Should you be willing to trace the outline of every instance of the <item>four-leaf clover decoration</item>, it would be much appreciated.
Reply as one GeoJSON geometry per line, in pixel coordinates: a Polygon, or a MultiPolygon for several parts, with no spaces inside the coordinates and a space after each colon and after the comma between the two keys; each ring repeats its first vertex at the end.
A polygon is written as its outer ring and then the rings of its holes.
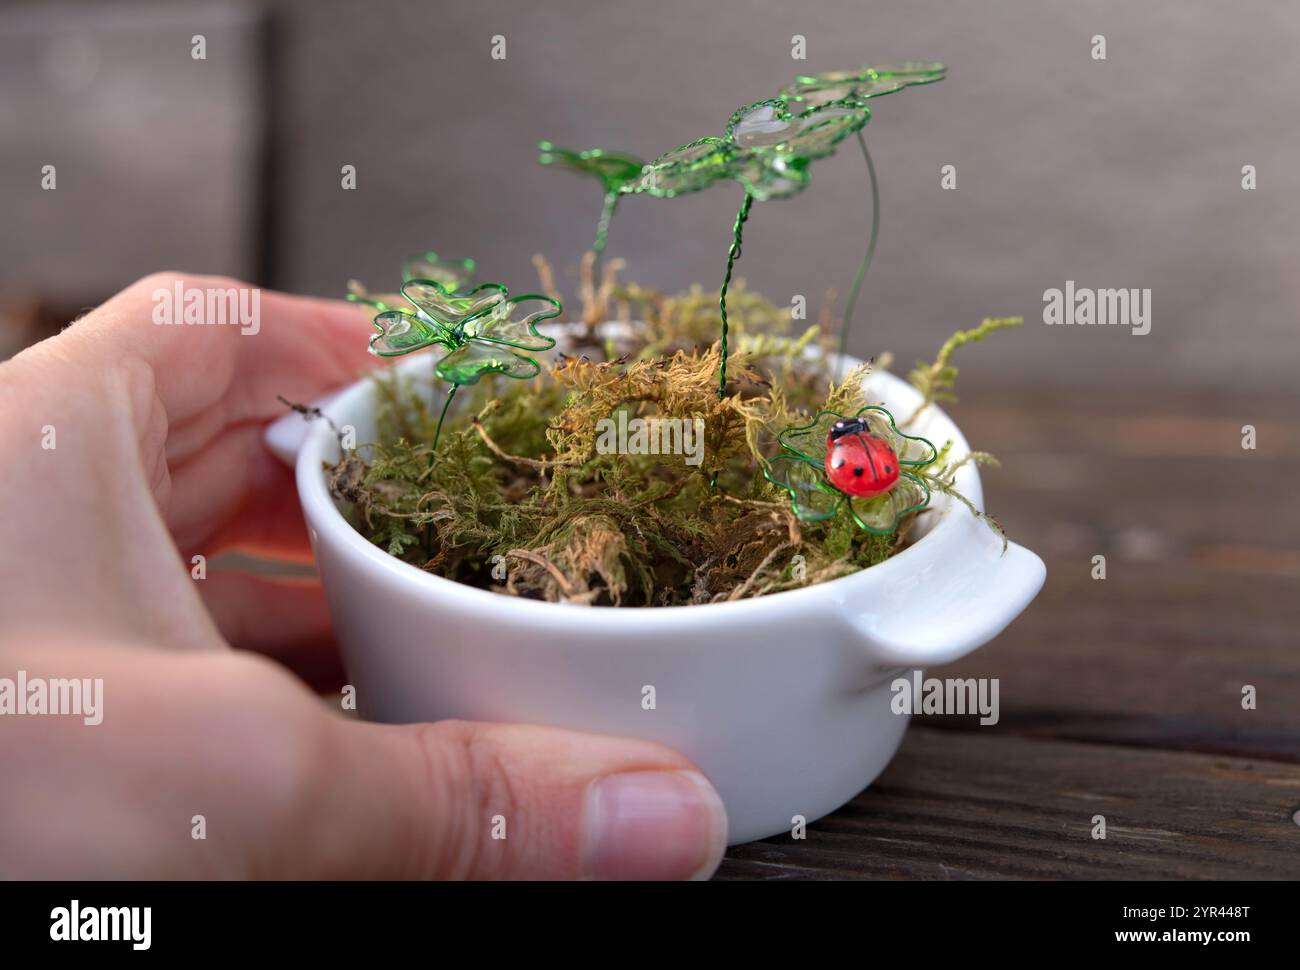
{"type": "Polygon", "coordinates": [[[857,498],[840,491],[829,483],[825,469],[828,436],[835,423],[846,420],[846,416],[832,411],[820,411],[809,423],[784,429],[778,437],[781,447],[780,453],[768,461],[763,473],[770,482],[789,493],[793,511],[800,520],[811,522],[825,521],[845,511],[860,529],[876,535],[893,534],[905,516],[925,508],[930,501],[930,491],[924,480],[909,469],[919,468],[935,461],[939,455],[932,443],[923,437],[907,435],[897,429],[892,414],[880,405],[867,405],[851,417],[862,419],[869,433],[884,439],[896,454],[902,470],[895,485],[887,493],[871,498],[857,498]]]}
{"type": "Polygon", "coordinates": [[[438,345],[449,351],[436,363],[435,374],[451,384],[434,433],[433,448],[437,449],[443,423],[459,386],[476,383],[485,375],[494,374],[516,379],[529,379],[541,372],[539,362],[521,351],[541,351],[553,348],[557,341],[537,331],[537,324],[560,315],[563,305],[549,296],[532,294],[510,297],[505,285],[487,282],[471,288],[476,264],[471,259],[446,260],[429,251],[405,260],[400,295],[372,295],[359,283],[351,280],[347,298],[379,310],[372,323],[378,332],[370,338],[369,352],[382,357],[400,356],[438,345]]]}
{"type": "Polygon", "coordinates": [[[475,383],[485,374],[493,373],[519,379],[535,377],[541,369],[536,360],[518,351],[545,351],[555,346],[555,340],[536,331],[537,324],[560,315],[563,306],[551,297],[535,294],[510,297],[505,285],[487,282],[472,288],[476,266],[473,259],[448,260],[428,251],[411,257],[403,263],[401,295],[373,295],[357,282],[350,282],[347,298],[370,306],[381,312],[372,319],[377,332],[370,340],[370,352],[381,357],[400,356],[437,345],[449,351],[436,365],[436,374],[456,386],[475,383]]]}
{"type": "Polygon", "coordinates": [[[456,385],[476,383],[484,374],[495,373],[518,379],[532,378],[541,370],[536,360],[517,351],[542,351],[555,347],[555,340],[536,331],[537,324],[560,315],[561,303],[545,295],[533,294],[510,297],[505,286],[489,282],[458,294],[436,280],[413,278],[402,284],[401,293],[411,308],[385,308],[372,320],[378,332],[370,340],[370,352],[383,357],[399,356],[439,344],[449,351],[435,366],[438,376],[456,385]]]}

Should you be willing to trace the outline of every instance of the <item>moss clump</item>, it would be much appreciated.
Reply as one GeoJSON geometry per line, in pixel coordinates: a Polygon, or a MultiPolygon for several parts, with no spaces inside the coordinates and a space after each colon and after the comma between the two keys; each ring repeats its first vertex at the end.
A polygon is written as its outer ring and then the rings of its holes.
{"type": "MultiPolygon", "coordinates": [[[[717,397],[719,315],[715,296],[698,289],[673,297],[617,282],[618,261],[612,261],[599,287],[584,273],[582,322],[565,355],[533,381],[487,380],[461,390],[435,453],[430,446],[439,414],[417,389],[390,376],[380,379],[380,439],[330,469],[331,492],[346,503],[354,527],[396,557],[448,579],[513,595],[594,605],[685,605],[756,596],[826,581],[881,562],[904,544],[911,518],[891,537],[861,533],[846,516],[815,524],[794,517],[787,496],[761,476],[762,459],[776,453],[776,434],[818,407],[849,412],[867,403],[862,391],[863,366],[838,383],[800,359],[820,333],[816,326],[792,332],[791,314],[736,285],[728,304],[737,351],[728,358],[728,394],[717,397]],[[620,412],[627,418],[679,418],[703,429],[703,450],[697,465],[688,454],[605,454],[598,446],[602,418],[617,420],[620,412]],[[640,321],[626,328],[596,326],[609,318],[640,321]]],[[[943,491],[944,476],[937,463],[925,476],[943,491]]],[[[548,265],[538,262],[544,289],[555,290],[548,265]]]]}

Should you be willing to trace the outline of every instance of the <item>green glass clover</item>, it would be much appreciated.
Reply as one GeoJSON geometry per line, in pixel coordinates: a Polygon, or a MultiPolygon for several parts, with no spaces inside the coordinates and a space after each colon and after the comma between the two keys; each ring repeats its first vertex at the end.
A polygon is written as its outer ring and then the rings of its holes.
{"type": "Polygon", "coordinates": [[[451,351],[438,365],[439,376],[456,384],[475,383],[484,372],[502,373],[508,376],[532,377],[540,370],[535,360],[514,354],[512,350],[545,351],[555,346],[555,340],[538,332],[538,323],[558,316],[562,308],[558,301],[538,293],[509,297],[505,286],[494,283],[483,284],[466,294],[452,294],[442,284],[426,279],[412,279],[403,284],[402,294],[414,309],[388,309],[375,316],[373,323],[378,332],[370,339],[370,352],[383,357],[400,356],[438,344],[451,351]],[[474,352],[458,353],[475,344],[474,352]],[[527,364],[519,364],[510,358],[517,357],[527,364]]]}
{"type": "MultiPolygon", "coordinates": [[[[911,471],[903,470],[893,488],[885,494],[869,498],[850,496],[834,488],[827,480],[825,473],[827,436],[834,424],[846,417],[833,411],[821,411],[808,423],[787,428],[777,436],[783,450],[768,462],[763,472],[766,479],[790,494],[792,510],[800,520],[810,522],[825,521],[845,511],[860,529],[876,535],[892,535],[904,517],[927,507],[931,493],[924,480],[911,471]]],[[[885,439],[894,450],[902,467],[919,468],[936,460],[938,451],[927,439],[902,433],[897,428],[892,414],[882,406],[870,405],[858,410],[853,416],[866,422],[868,431],[885,439]]]]}
{"type": "Polygon", "coordinates": [[[727,178],[737,180],[758,201],[792,196],[808,185],[807,165],[813,160],[830,155],[841,140],[866,125],[871,113],[864,107],[850,103],[826,103],[791,114],[785,98],[772,98],[746,106],[731,114],[723,138],[710,136],[685,144],[656,158],[620,189],[624,194],[643,193],[665,198],[701,190],[727,178]]]}
{"type": "MultiPolygon", "coordinates": [[[[540,373],[540,363],[519,351],[541,351],[555,347],[555,340],[538,332],[537,324],[560,315],[563,306],[553,298],[535,293],[510,297],[504,284],[484,283],[471,290],[454,290],[451,284],[428,278],[415,277],[404,280],[400,294],[410,306],[395,307],[396,297],[374,298],[358,284],[353,284],[349,298],[381,309],[372,322],[377,332],[370,338],[369,352],[382,357],[400,356],[438,345],[449,351],[436,364],[435,375],[451,384],[434,436],[433,446],[436,450],[443,422],[458,387],[476,383],[485,375],[494,374],[516,379],[530,379],[540,373]]],[[[408,260],[406,270],[411,269],[430,254],[408,260]]]]}
{"type": "Polygon", "coordinates": [[[374,318],[373,324],[379,332],[371,339],[370,351],[378,356],[389,357],[404,355],[433,346],[448,348],[449,352],[440,360],[435,369],[437,376],[455,385],[474,384],[485,374],[496,373],[515,378],[528,379],[540,372],[540,365],[533,359],[513,352],[505,345],[485,343],[469,338],[458,339],[455,334],[440,325],[431,325],[416,314],[400,310],[383,311],[374,318]]]}
{"type": "Polygon", "coordinates": [[[609,230],[619,201],[622,186],[639,175],[645,164],[641,159],[628,154],[599,149],[592,149],[581,151],[559,147],[548,141],[541,141],[538,145],[540,151],[539,162],[544,165],[552,165],[597,178],[601,183],[603,190],[603,202],[592,250],[595,254],[594,268],[596,277],[600,276],[600,262],[607,244],[609,230]]]}
{"type": "Polygon", "coordinates": [[[597,178],[606,192],[617,192],[625,182],[637,176],[645,164],[643,160],[628,154],[600,149],[591,149],[581,151],[559,147],[548,141],[540,141],[538,147],[540,152],[539,161],[541,165],[553,165],[597,178]]]}

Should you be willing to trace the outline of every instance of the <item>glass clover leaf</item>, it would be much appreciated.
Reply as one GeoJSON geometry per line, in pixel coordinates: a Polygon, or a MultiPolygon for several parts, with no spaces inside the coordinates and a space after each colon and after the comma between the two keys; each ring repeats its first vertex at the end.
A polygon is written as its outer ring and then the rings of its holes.
{"type": "Polygon", "coordinates": [[[838,142],[867,123],[868,117],[859,107],[829,103],[791,115],[784,98],[764,100],[737,110],[728,121],[727,136],[738,147],[810,160],[830,155],[838,142]]]}
{"type": "Polygon", "coordinates": [[[445,259],[430,250],[410,257],[403,263],[402,274],[403,282],[419,279],[431,280],[440,284],[452,292],[459,292],[473,284],[476,271],[476,262],[468,258],[459,260],[445,259]]]}
{"type": "Polygon", "coordinates": [[[760,201],[788,197],[801,191],[809,183],[808,163],[831,154],[842,139],[859,130],[869,121],[870,113],[865,107],[849,103],[825,103],[792,114],[785,98],[773,98],[751,104],[731,114],[724,137],[703,137],[662,155],[644,167],[638,177],[624,184],[623,193],[642,192],[663,198],[700,190],[726,178],[739,180],[749,194],[760,201]]]}
{"type": "Polygon", "coordinates": [[[503,300],[467,321],[463,329],[466,336],[477,341],[483,341],[531,351],[549,350],[556,345],[555,339],[539,333],[536,328],[538,323],[557,317],[562,311],[561,303],[549,297],[538,294],[529,294],[503,300]]]}
{"type": "Polygon", "coordinates": [[[538,142],[540,164],[553,165],[597,178],[606,193],[617,193],[626,182],[639,176],[645,164],[643,160],[632,155],[600,149],[592,149],[581,151],[559,147],[547,141],[538,142]]]}
{"type": "Polygon", "coordinates": [[[754,155],[736,165],[734,176],[742,185],[750,196],[762,201],[778,198],[787,198],[800,192],[809,185],[810,178],[805,160],[780,157],[770,158],[754,155]]]}
{"type": "Polygon", "coordinates": [[[370,353],[386,357],[405,355],[430,346],[444,343],[448,336],[445,331],[426,322],[415,314],[405,310],[384,310],[374,317],[372,322],[378,333],[372,336],[369,345],[370,353]]]}
{"type": "Polygon", "coordinates": [[[497,283],[485,283],[465,293],[454,292],[441,283],[430,279],[417,278],[404,281],[400,292],[423,320],[437,326],[459,334],[469,320],[492,309],[505,301],[508,294],[506,287],[497,283]]]}
{"type": "Polygon", "coordinates": [[[771,459],[763,470],[764,476],[771,482],[787,491],[791,497],[793,510],[801,521],[815,522],[824,521],[837,515],[846,497],[827,482],[823,471],[820,467],[798,456],[788,453],[781,453],[771,459]]]}
{"type": "Polygon", "coordinates": [[[530,379],[540,373],[540,366],[534,359],[512,352],[507,347],[481,343],[476,340],[470,340],[443,357],[436,366],[438,376],[455,385],[473,384],[486,374],[493,373],[516,379],[530,379]]]}
{"type": "Polygon", "coordinates": [[[869,99],[898,91],[910,86],[928,84],[942,80],[946,75],[946,67],[940,63],[904,62],[899,64],[866,66],[856,70],[834,71],[812,76],[801,76],[781,91],[779,96],[806,109],[834,102],[864,106],[869,99]]]}
{"type": "MultiPolygon", "coordinates": [[[[777,438],[783,450],[768,462],[762,473],[767,479],[790,495],[792,510],[800,520],[810,522],[824,521],[844,512],[861,530],[878,535],[892,535],[906,516],[927,507],[931,493],[924,480],[908,469],[902,470],[895,485],[885,494],[867,498],[849,496],[831,485],[825,473],[827,439],[832,426],[847,417],[832,411],[820,411],[809,423],[784,429],[777,438]]],[[[924,437],[907,435],[898,430],[891,413],[880,405],[868,405],[852,415],[864,421],[869,433],[881,436],[893,449],[903,467],[918,468],[937,460],[937,449],[924,437]]]]}
{"type": "Polygon", "coordinates": [[[706,188],[721,179],[729,177],[732,171],[733,147],[726,140],[712,136],[706,136],[671,150],[658,157],[644,167],[637,177],[626,183],[620,190],[625,193],[642,192],[658,197],[668,198],[706,188]]]}
{"type": "MultiPolygon", "coordinates": [[[[442,258],[431,250],[407,258],[403,263],[402,274],[403,282],[420,279],[436,282],[452,293],[459,293],[472,284],[476,270],[476,262],[472,259],[451,260],[442,258]]],[[[361,303],[382,311],[404,307],[401,294],[373,294],[357,280],[348,280],[348,292],[345,297],[348,301],[361,303]]]]}
{"type": "Polygon", "coordinates": [[[930,499],[930,490],[923,480],[911,472],[903,472],[894,487],[886,494],[869,499],[847,496],[845,503],[848,514],[860,529],[876,535],[889,535],[895,532],[903,518],[926,507],[930,499]]]}
{"type": "Polygon", "coordinates": [[[727,135],[734,144],[749,152],[736,158],[734,175],[756,199],[784,198],[801,191],[808,182],[807,167],[810,162],[832,154],[840,141],[863,128],[870,120],[870,111],[864,107],[831,101],[792,115],[784,98],[766,100],[737,110],[728,122],[727,135]]]}
{"type": "Polygon", "coordinates": [[[354,279],[348,281],[345,299],[351,302],[360,303],[381,311],[385,311],[402,306],[402,298],[400,294],[372,294],[362,283],[354,279]]]}

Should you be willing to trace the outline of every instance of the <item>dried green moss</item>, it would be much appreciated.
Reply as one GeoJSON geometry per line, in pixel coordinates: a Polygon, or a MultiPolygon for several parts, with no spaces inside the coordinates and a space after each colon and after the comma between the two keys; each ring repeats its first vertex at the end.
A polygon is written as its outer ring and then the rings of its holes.
{"type": "MultiPolygon", "coordinates": [[[[435,453],[429,446],[438,416],[416,389],[391,377],[380,378],[379,440],[330,469],[332,492],[347,503],[355,528],[393,555],[445,578],[514,595],[597,605],[683,605],[755,596],[832,579],[883,561],[905,542],[910,520],[892,537],[863,534],[846,516],[813,525],[795,519],[786,496],[761,476],[761,459],[776,453],[775,434],[815,408],[854,410],[864,404],[861,367],[838,384],[800,359],[820,328],[794,326],[788,308],[779,308],[737,284],[728,303],[736,350],[728,359],[729,395],[717,397],[719,315],[715,295],[698,289],[673,297],[617,282],[618,261],[612,261],[599,287],[586,274],[580,332],[566,355],[533,381],[487,380],[461,391],[435,453]],[[596,447],[599,420],[632,416],[703,420],[703,461],[692,466],[684,455],[601,454],[596,447]],[[595,325],[611,318],[639,322],[618,335],[595,325]]],[[[954,469],[935,464],[931,483],[947,491],[954,469]]],[[[952,381],[945,356],[932,386],[945,391],[952,381]]],[[[544,289],[555,290],[548,266],[538,262],[544,289]]]]}

